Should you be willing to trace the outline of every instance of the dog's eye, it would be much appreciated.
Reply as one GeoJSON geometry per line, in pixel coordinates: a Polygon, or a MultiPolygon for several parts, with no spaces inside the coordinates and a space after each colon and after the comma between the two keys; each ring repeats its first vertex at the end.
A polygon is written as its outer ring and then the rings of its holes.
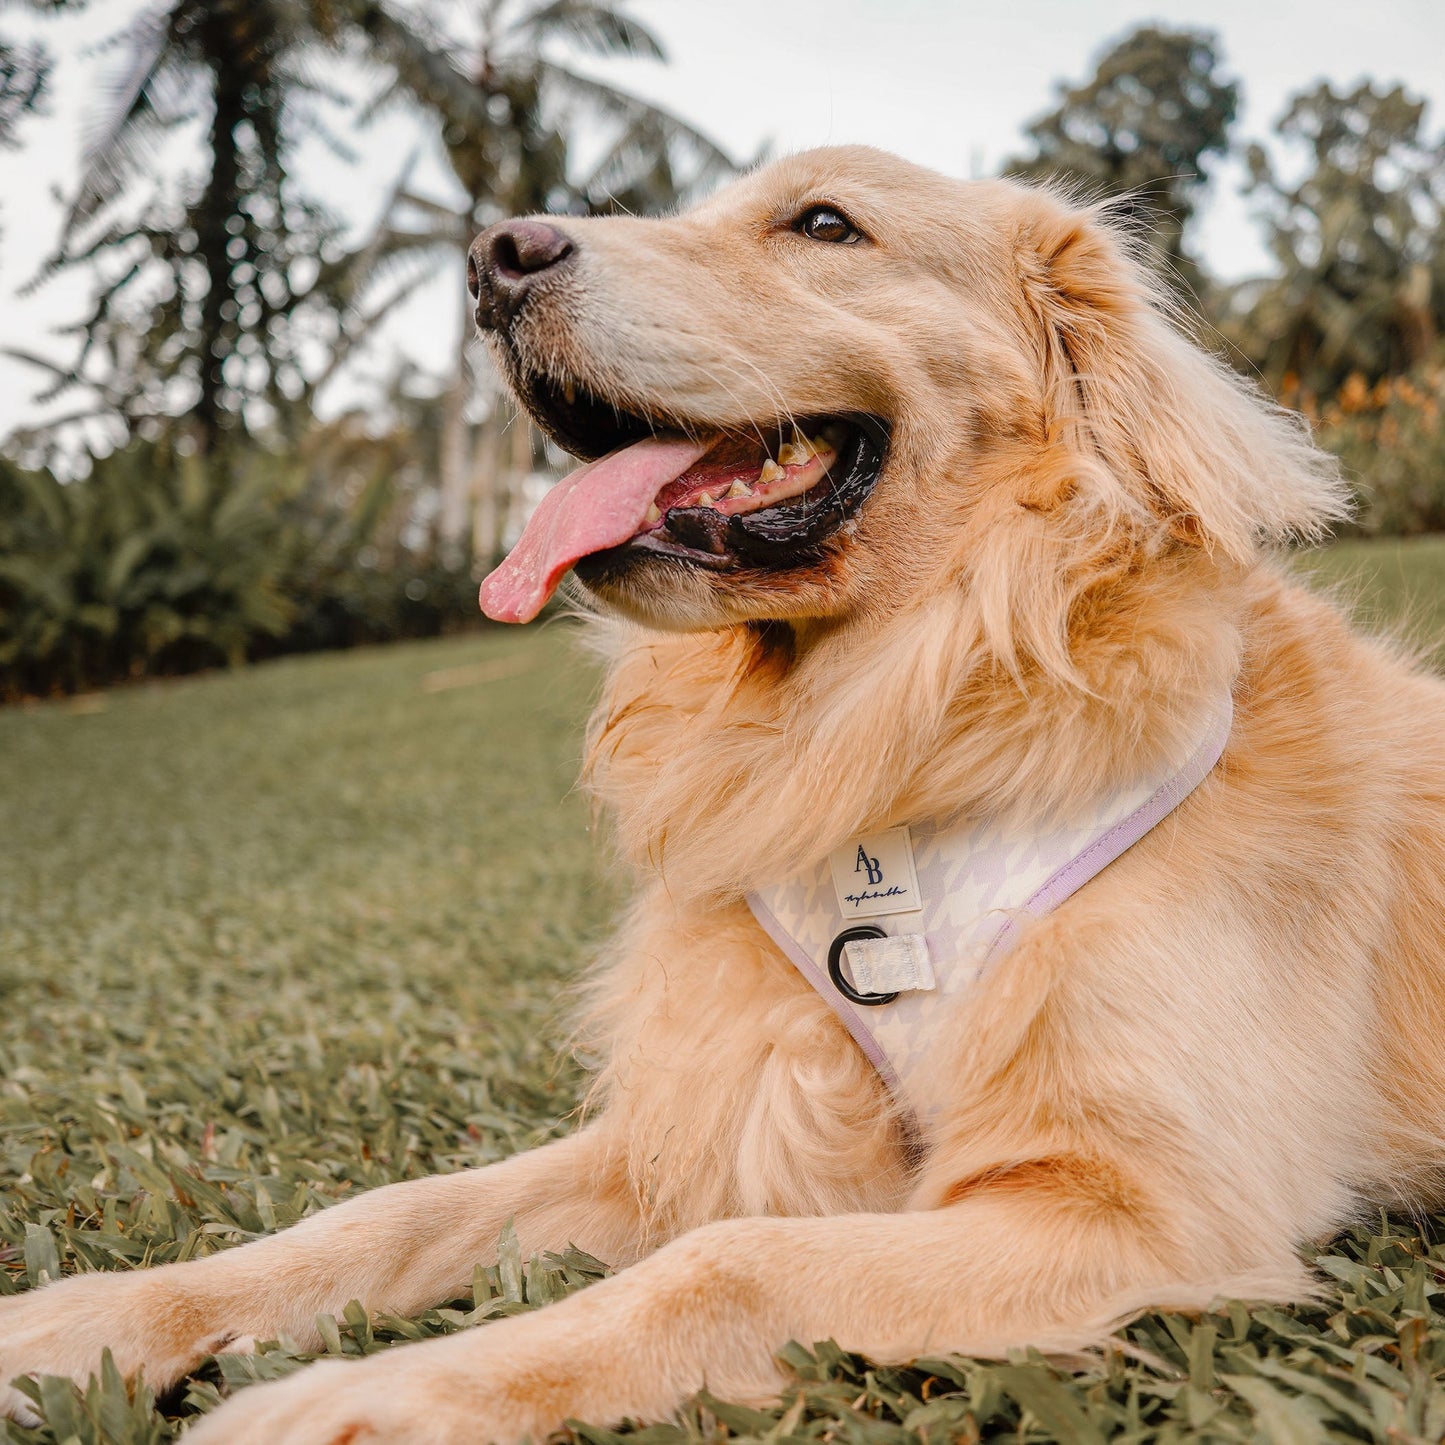
{"type": "Polygon", "coordinates": [[[861,234],[841,212],[831,206],[819,205],[810,208],[801,215],[795,224],[795,228],[799,233],[812,240],[836,244],[853,244],[862,239],[861,234]]]}

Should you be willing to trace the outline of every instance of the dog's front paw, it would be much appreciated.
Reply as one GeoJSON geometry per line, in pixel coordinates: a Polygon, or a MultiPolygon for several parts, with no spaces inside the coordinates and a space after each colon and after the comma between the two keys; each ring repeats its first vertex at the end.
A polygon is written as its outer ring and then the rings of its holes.
{"type": "Polygon", "coordinates": [[[513,1445],[527,1437],[539,1443],[583,1407],[576,1362],[551,1364],[552,1352],[526,1348],[533,1336],[520,1337],[517,1327],[536,1322],[537,1315],[487,1324],[442,1338],[399,1346],[358,1361],[322,1361],[279,1381],[247,1387],[195,1425],[185,1437],[186,1445],[423,1445],[513,1445]]]}
{"type": "Polygon", "coordinates": [[[172,1385],[206,1356],[221,1349],[242,1347],[246,1344],[214,1322],[204,1300],[180,1285],[170,1270],[177,1267],[122,1273],[93,1273],[65,1279],[16,1296],[0,1299],[0,1416],[36,1424],[29,1400],[11,1385],[18,1378],[31,1375],[60,1375],[82,1385],[100,1370],[104,1350],[109,1349],[120,1372],[129,1378],[141,1373],[158,1391],[172,1385]]]}
{"type": "Polygon", "coordinates": [[[280,1381],[246,1387],[193,1426],[184,1437],[185,1445],[379,1445],[474,1445],[499,1437],[469,1389],[463,1401],[446,1374],[425,1368],[415,1358],[428,1352],[426,1345],[414,1345],[362,1361],[326,1361],[313,1364],[280,1381]]]}

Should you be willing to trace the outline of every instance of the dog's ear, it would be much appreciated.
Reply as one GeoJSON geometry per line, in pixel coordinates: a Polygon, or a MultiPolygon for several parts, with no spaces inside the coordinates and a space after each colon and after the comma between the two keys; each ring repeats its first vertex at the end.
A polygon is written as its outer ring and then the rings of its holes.
{"type": "Polygon", "coordinates": [[[1164,517],[1174,534],[1247,562],[1263,543],[1317,535],[1349,511],[1335,460],[1312,445],[1304,421],[1276,406],[1230,368],[1184,336],[1174,322],[1179,310],[1100,209],[1072,209],[1047,193],[1030,193],[1018,239],[1018,261],[1044,375],[1044,402],[1051,431],[1104,468],[1134,499],[1164,517]]]}

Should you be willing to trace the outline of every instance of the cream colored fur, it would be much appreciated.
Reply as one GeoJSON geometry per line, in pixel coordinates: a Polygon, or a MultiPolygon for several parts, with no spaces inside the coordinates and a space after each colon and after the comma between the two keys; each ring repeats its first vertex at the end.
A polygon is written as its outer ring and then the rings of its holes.
{"type": "Polygon", "coordinates": [[[167,1385],[212,1351],[279,1334],[315,1340],[314,1316],[351,1300],[406,1313],[458,1294],[513,1215],[525,1250],[576,1243],[624,1268],[613,1279],[534,1314],[244,1391],[192,1433],[196,1443],[538,1440],[567,1418],[660,1420],[703,1384],[729,1398],[769,1398],[785,1381],[772,1352],[789,1339],[831,1339],[879,1359],[1096,1341],[1120,1316],[1151,1303],[1199,1307],[1221,1292],[1289,1300],[1310,1288],[1296,1251],[1378,1202],[1438,1202],[1445,1132],[1445,687],[1290,579],[1269,550],[1340,515],[1340,485],[1298,425],[1175,332],[1127,248],[1099,216],[1007,183],[958,184],[869,150],[832,150],[780,161],[678,219],[561,221],[579,245],[573,276],[517,324],[514,362],[583,380],[621,404],[729,428],[790,414],[871,412],[894,427],[887,467],[874,495],[820,565],[786,574],[642,573],[605,595],[608,683],[591,725],[589,779],[639,880],[636,901],[595,976],[585,1031],[605,1059],[575,1136],[487,1169],[377,1190],[273,1237],[187,1265],[69,1280],[0,1304],[0,1378],[36,1369],[85,1377],[108,1345],[123,1369],[167,1385]],[[1215,772],[1170,818],[1050,917],[1024,930],[1014,950],[938,1029],[930,1071],[943,1108],[914,1160],[880,1082],[830,1011],[773,948],[739,899],[747,888],[813,861],[853,833],[906,820],[1004,811],[1041,818],[1150,762],[1227,685],[1237,722],[1215,772]],[[850,248],[805,241],[790,220],[816,201],[842,206],[868,239],[850,248]]]}

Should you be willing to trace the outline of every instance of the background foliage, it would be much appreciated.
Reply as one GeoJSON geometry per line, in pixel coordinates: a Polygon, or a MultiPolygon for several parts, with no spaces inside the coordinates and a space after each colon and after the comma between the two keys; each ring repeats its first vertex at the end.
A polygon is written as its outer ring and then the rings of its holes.
{"type": "MultiPolygon", "coordinates": [[[[625,8],[570,0],[493,0],[469,31],[456,10],[392,7],[367,0],[171,0],[109,38],[114,73],[48,275],[79,268],[95,277],[94,305],[68,338],[68,354],[22,353],[51,379],[41,400],[72,402],[58,422],[11,440],[9,463],[0,459],[0,699],[83,689],[289,651],[427,634],[474,622],[476,580],[505,547],[549,458],[463,343],[450,376],[393,375],[373,404],[321,421],[316,397],[369,334],[438,265],[461,277],[464,249],[478,230],[504,215],[535,210],[657,209],[729,170],[730,159],[688,123],[570,67],[568,54],[663,56],[660,44],[625,8]],[[293,177],[296,148],[315,139],[343,151],[397,107],[424,118],[464,199],[444,206],[398,178],[375,234],[353,241],[293,177]],[[176,167],[169,144],[189,136],[200,162],[176,167]]],[[[39,47],[0,43],[0,144],[33,143],[49,59],[39,47]]],[[[86,0],[46,0],[51,11],[86,10],[86,0]]]]}
{"type": "Polygon", "coordinates": [[[1407,535],[1445,530],[1445,355],[1400,376],[1385,376],[1370,387],[1359,373],[1352,374],[1323,409],[1311,408],[1321,442],[1340,456],[1349,474],[1371,479],[1361,490],[1355,529],[1369,535],[1407,535]]]}
{"type": "MultiPolygon", "coordinates": [[[[473,592],[562,462],[520,416],[464,337],[446,374],[391,373],[345,415],[319,405],[377,327],[438,267],[458,275],[468,240],[498,217],[531,210],[652,212],[684,200],[727,174],[735,162],[687,121],[594,78],[579,61],[594,55],[665,59],[659,40],[618,0],[490,0],[481,6],[395,5],[376,0],[165,0],[104,41],[110,85],[94,101],[93,134],[56,251],[35,285],[64,270],[92,278],[94,306],[57,344],[27,350],[59,412],[48,426],[12,437],[0,466],[0,699],[77,690],[299,650],[477,626],[473,592]],[[351,235],[297,179],[295,157],[305,144],[353,154],[375,124],[420,119],[431,157],[454,186],[446,203],[417,185],[410,165],[394,178],[373,232],[351,235]]],[[[1006,169],[1101,200],[1150,247],[1171,287],[1200,317],[1198,335],[1314,419],[1360,488],[1360,531],[1409,535],[1442,526],[1440,380],[1445,363],[1445,145],[1421,102],[1390,82],[1314,86],[1291,99],[1267,143],[1238,134],[1239,87],[1213,34],[1149,24],[1121,37],[1026,130],[1027,149],[1006,169]],[[1194,218],[1211,175],[1230,156],[1243,165],[1276,264],[1271,274],[1228,287],[1209,277],[1194,248],[1194,218]]],[[[0,36],[0,146],[40,145],[52,57],[44,43],[0,36]]],[[[85,0],[43,0],[43,11],[105,17],[85,0]]]]}
{"type": "Polygon", "coordinates": [[[1147,234],[1166,275],[1187,300],[1208,290],[1205,275],[1186,246],[1186,234],[1207,176],[1207,162],[1226,153],[1239,102],[1238,85],[1226,75],[1215,38],[1207,33],[1150,26],[1136,30],[1102,56],[1093,78],[1078,86],[1061,86],[1058,108],[1033,123],[1026,132],[1035,149],[1031,157],[1012,162],[1007,173],[1029,180],[1048,182],[1061,178],[1083,195],[1121,198],[1126,204],[1114,208],[1147,234]]]}

